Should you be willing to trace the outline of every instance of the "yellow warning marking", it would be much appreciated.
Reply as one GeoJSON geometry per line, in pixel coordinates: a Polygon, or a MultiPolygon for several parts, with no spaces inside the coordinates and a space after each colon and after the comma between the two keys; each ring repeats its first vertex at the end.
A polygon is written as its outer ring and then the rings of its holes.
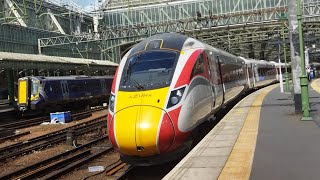
{"type": "Polygon", "coordinates": [[[273,89],[278,85],[273,85],[264,89],[262,93],[256,98],[250,108],[246,119],[239,136],[229,157],[218,179],[220,180],[241,179],[245,180],[249,179],[251,171],[254,154],[258,132],[259,122],[261,107],[264,97],[273,89]]]}
{"type": "Polygon", "coordinates": [[[320,93],[320,79],[315,79],[317,80],[313,80],[311,84],[312,89],[313,89],[319,93],[320,93]]]}
{"type": "Polygon", "coordinates": [[[129,155],[133,155],[146,156],[154,155],[158,153],[157,142],[158,128],[161,120],[161,116],[163,112],[162,109],[165,103],[165,101],[159,99],[164,99],[168,93],[169,87],[154,90],[137,92],[128,92],[118,91],[116,109],[117,112],[115,116],[115,131],[117,142],[122,153],[129,155]],[[141,146],[144,147],[144,151],[137,151],[137,146],[141,146]]]}
{"type": "Polygon", "coordinates": [[[18,102],[20,105],[28,103],[27,102],[27,80],[20,80],[18,86],[18,102]]]}
{"type": "Polygon", "coordinates": [[[238,108],[235,112],[235,114],[239,114],[244,113],[244,112],[243,108],[238,108]]]}

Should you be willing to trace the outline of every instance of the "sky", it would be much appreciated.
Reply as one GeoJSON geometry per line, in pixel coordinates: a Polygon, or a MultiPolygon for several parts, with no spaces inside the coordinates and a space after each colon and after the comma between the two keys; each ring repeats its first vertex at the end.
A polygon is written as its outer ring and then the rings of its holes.
{"type": "Polygon", "coordinates": [[[97,7],[98,1],[99,0],[74,0],[75,4],[76,3],[85,9],[89,11],[94,10],[94,3],[97,7]]]}

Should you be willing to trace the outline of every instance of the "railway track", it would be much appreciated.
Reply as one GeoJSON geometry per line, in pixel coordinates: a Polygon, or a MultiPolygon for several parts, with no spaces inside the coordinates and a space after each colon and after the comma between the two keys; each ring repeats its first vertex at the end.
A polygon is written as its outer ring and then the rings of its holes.
{"type": "Polygon", "coordinates": [[[12,136],[8,136],[1,138],[0,139],[0,143],[2,143],[6,141],[7,140],[11,140],[19,138],[25,135],[27,135],[31,133],[30,131],[27,131],[22,133],[11,135],[12,136]]]}
{"type": "Polygon", "coordinates": [[[129,176],[127,176],[130,171],[131,173],[131,171],[134,167],[134,166],[121,162],[120,162],[116,164],[106,171],[106,175],[109,176],[113,176],[115,180],[116,179],[119,180],[123,180],[127,178],[129,176]],[[119,170],[123,169],[125,168],[127,169],[119,174],[120,175],[115,176],[115,175],[119,170]]]}
{"type": "MultiPolygon", "coordinates": [[[[40,117],[29,119],[24,120],[20,120],[16,122],[13,122],[0,125],[0,130],[1,128],[10,129],[19,129],[28,127],[38,125],[44,122],[50,122],[50,118],[47,116],[43,116],[45,117],[40,117]]],[[[71,117],[72,117],[72,120],[77,120],[86,118],[91,116],[93,112],[94,112],[106,109],[105,107],[101,107],[103,108],[98,108],[91,110],[83,112],[73,114],[71,117]]]]}
{"type": "MultiPolygon", "coordinates": [[[[95,146],[93,145],[101,143],[106,140],[108,140],[108,136],[104,136],[85,144],[80,146],[69,151],[61,153],[57,155],[43,160],[26,167],[17,170],[4,175],[0,177],[0,180],[15,179],[37,179],[35,178],[44,179],[50,179],[54,180],[69,173],[82,166],[96,159],[101,156],[112,152],[113,148],[110,146],[97,146],[101,148],[97,152],[96,147],[94,151],[90,150],[95,146]]],[[[127,175],[134,167],[120,161],[111,166],[104,171],[105,175],[114,179],[126,179],[127,175]],[[119,173],[122,169],[127,169],[124,171],[119,173]]]]}
{"type": "Polygon", "coordinates": [[[33,179],[37,178],[46,179],[56,179],[72,171],[77,168],[78,168],[99,157],[112,151],[112,147],[106,146],[97,152],[90,151],[94,145],[102,142],[108,139],[107,136],[104,136],[85,144],[71,150],[57,155],[46,159],[31,165],[15,171],[0,177],[0,180],[13,179],[33,179]]]}
{"type": "Polygon", "coordinates": [[[100,116],[91,121],[80,123],[76,125],[44,135],[34,138],[28,140],[24,142],[21,142],[17,143],[1,148],[0,149],[0,161],[6,161],[7,159],[19,156],[30,153],[37,150],[43,149],[58,143],[64,142],[66,139],[66,134],[68,130],[73,130],[75,131],[75,135],[77,136],[94,131],[102,127],[106,127],[106,119],[105,121],[106,116],[100,116]]]}

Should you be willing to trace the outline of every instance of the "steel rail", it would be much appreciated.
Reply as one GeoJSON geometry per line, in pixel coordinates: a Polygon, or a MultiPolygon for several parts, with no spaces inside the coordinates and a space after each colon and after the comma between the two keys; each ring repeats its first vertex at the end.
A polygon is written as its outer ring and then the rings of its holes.
{"type": "Polygon", "coordinates": [[[104,136],[90,142],[77,147],[69,151],[61,153],[57,155],[46,159],[39,162],[35,163],[31,165],[5,175],[1,177],[0,176],[0,180],[10,179],[21,176],[21,175],[26,173],[35,169],[38,169],[39,167],[47,165],[53,162],[61,159],[77,152],[78,151],[80,151],[90,147],[91,146],[107,139],[107,136],[104,136]]]}
{"type": "Polygon", "coordinates": [[[109,148],[103,150],[95,154],[93,154],[84,159],[74,163],[70,164],[64,168],[49,175],[44,178],[47,180],[55,180],[65,174],[69,173],[75,169],[82,166],[82,165],[86,164],[91,161],[111,151],[114,148],[109,147],[109,148]]]}
{"type": "Polygon", "coordinates": [[[33,179],[46,175],[49,172],[57,169],[62,168],[68,165],[68,164],[83,158],[90,155],[90,150],[85,150],[87,151],[82,152],[71,157],[65,159],[56,163],[52,164],[42,167],[34,172],[28,174],[18,178],[21,179],[19,180],[26,179],[26,180],[33,179]]]}
{"type": "Polygon", "coordinates": [[[6,141],[6,140],[10,140],[20,138],[22,136],[23,136],[27,135],[31,133],[30,131],[27,131],[22,133],[11,135],[12,136],[8,136],[1,138],[0,139],[0,143],[2,143],[6,141]]]}
{"type": "Polygon", "coordinates": [[[128,176],[129,172],[133,170],[134,166],[132,165],[127,165],[128,167],[126,171],[121,174],[117,177],[116,176],[116,180],[122,180],[127,179],[127,174],[128,176]]]}
{"type": "MultiPolygon", "coordinates": [[[[43,149],[47,147],[54,146],[52,145],[57,144],[61,142],[65,141],[66,137],[66,134],[62,134],[64,135],[59,135],[59,136],[49,140],[37,145],[21,149],[18,149],[20,150],[14,152],[0,157],[0,161],[5,161],[10,158],[15,157],[26,154],[30,153],[34,151],[43,149]]],[[[98,128],[98,126],[94,126],[90,129],[86,129],[86,131],[82,131],[81,133],[78,134],[84,134],[84,133],[93,131],[98,128]],[[92,129],[93,128],[95,129],[92,129]]]]}
{"type": "MultiPolygon", "coordinates": [[[[51,119],[47,116],[42,116],[44,117],[39,117],[25,120],[21,120],[17,122],[8,123],[1,125],[0,124],[0,128],[15,129],[19,129],[36,125],[40,124],[44,122],[49,122],[50,120],[51,119]]],[[[93,112],[101,111],[102,110],[107,109],[104,107],[100,108],[99,108],[83,112],[77,113],[71,115],[72,120],[78,120],[86,118],[91,116],[93,112]]]]}
{"type": "Polygon", "coordinates": [[[0,156],[0,160],[4,160],[9,158],[12,157],[30,152],[34,150],[38,150],[60,142],[65,141],[66,137],[66,134],[67,130],[74,129],[77,135],[81,135],[94,130],[102,126],[105,127],[106,125],[106,121],[102,120],[105,117],[98,117],[97,119],[87,122],[82,123],[71,127],[66,128],[62,130],[58,131],[48,134],[31,139],[24,142],[20,142],[12,145],[1,148],[0,149],[0,154],[3,156],[0,156]]]}
{"type": "Polygon", "coordinates": [[[112,176],[113,175],[125,166],[127,165],[127,164],[120,161],[121,162],[116,163],[113,167],[108,170],[107,169],[106,175],[108,176],[112,176]]]}

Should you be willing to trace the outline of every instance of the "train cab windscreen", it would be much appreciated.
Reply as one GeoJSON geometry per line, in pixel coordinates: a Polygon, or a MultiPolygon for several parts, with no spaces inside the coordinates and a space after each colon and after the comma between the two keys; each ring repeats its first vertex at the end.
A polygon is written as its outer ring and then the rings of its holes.
{"type": "Polygon", "coordinates": [[[120,90],[128,91],[152,89],[165,87],[170,85],[177,60],[179,56],[178,52],[170,51],[146,51],[148,52],[143,52],[132,56],[128,59],[124,68],[123,73],[120,84],[120,90]]]}
{"type": "Polygon", "coordinates": [[[34,98],[38,97],[39,93],[39,81],[40,80],[34,79],[31,80],[32,84],[31,89],[31,94],[32,98],[34,98]]]}

